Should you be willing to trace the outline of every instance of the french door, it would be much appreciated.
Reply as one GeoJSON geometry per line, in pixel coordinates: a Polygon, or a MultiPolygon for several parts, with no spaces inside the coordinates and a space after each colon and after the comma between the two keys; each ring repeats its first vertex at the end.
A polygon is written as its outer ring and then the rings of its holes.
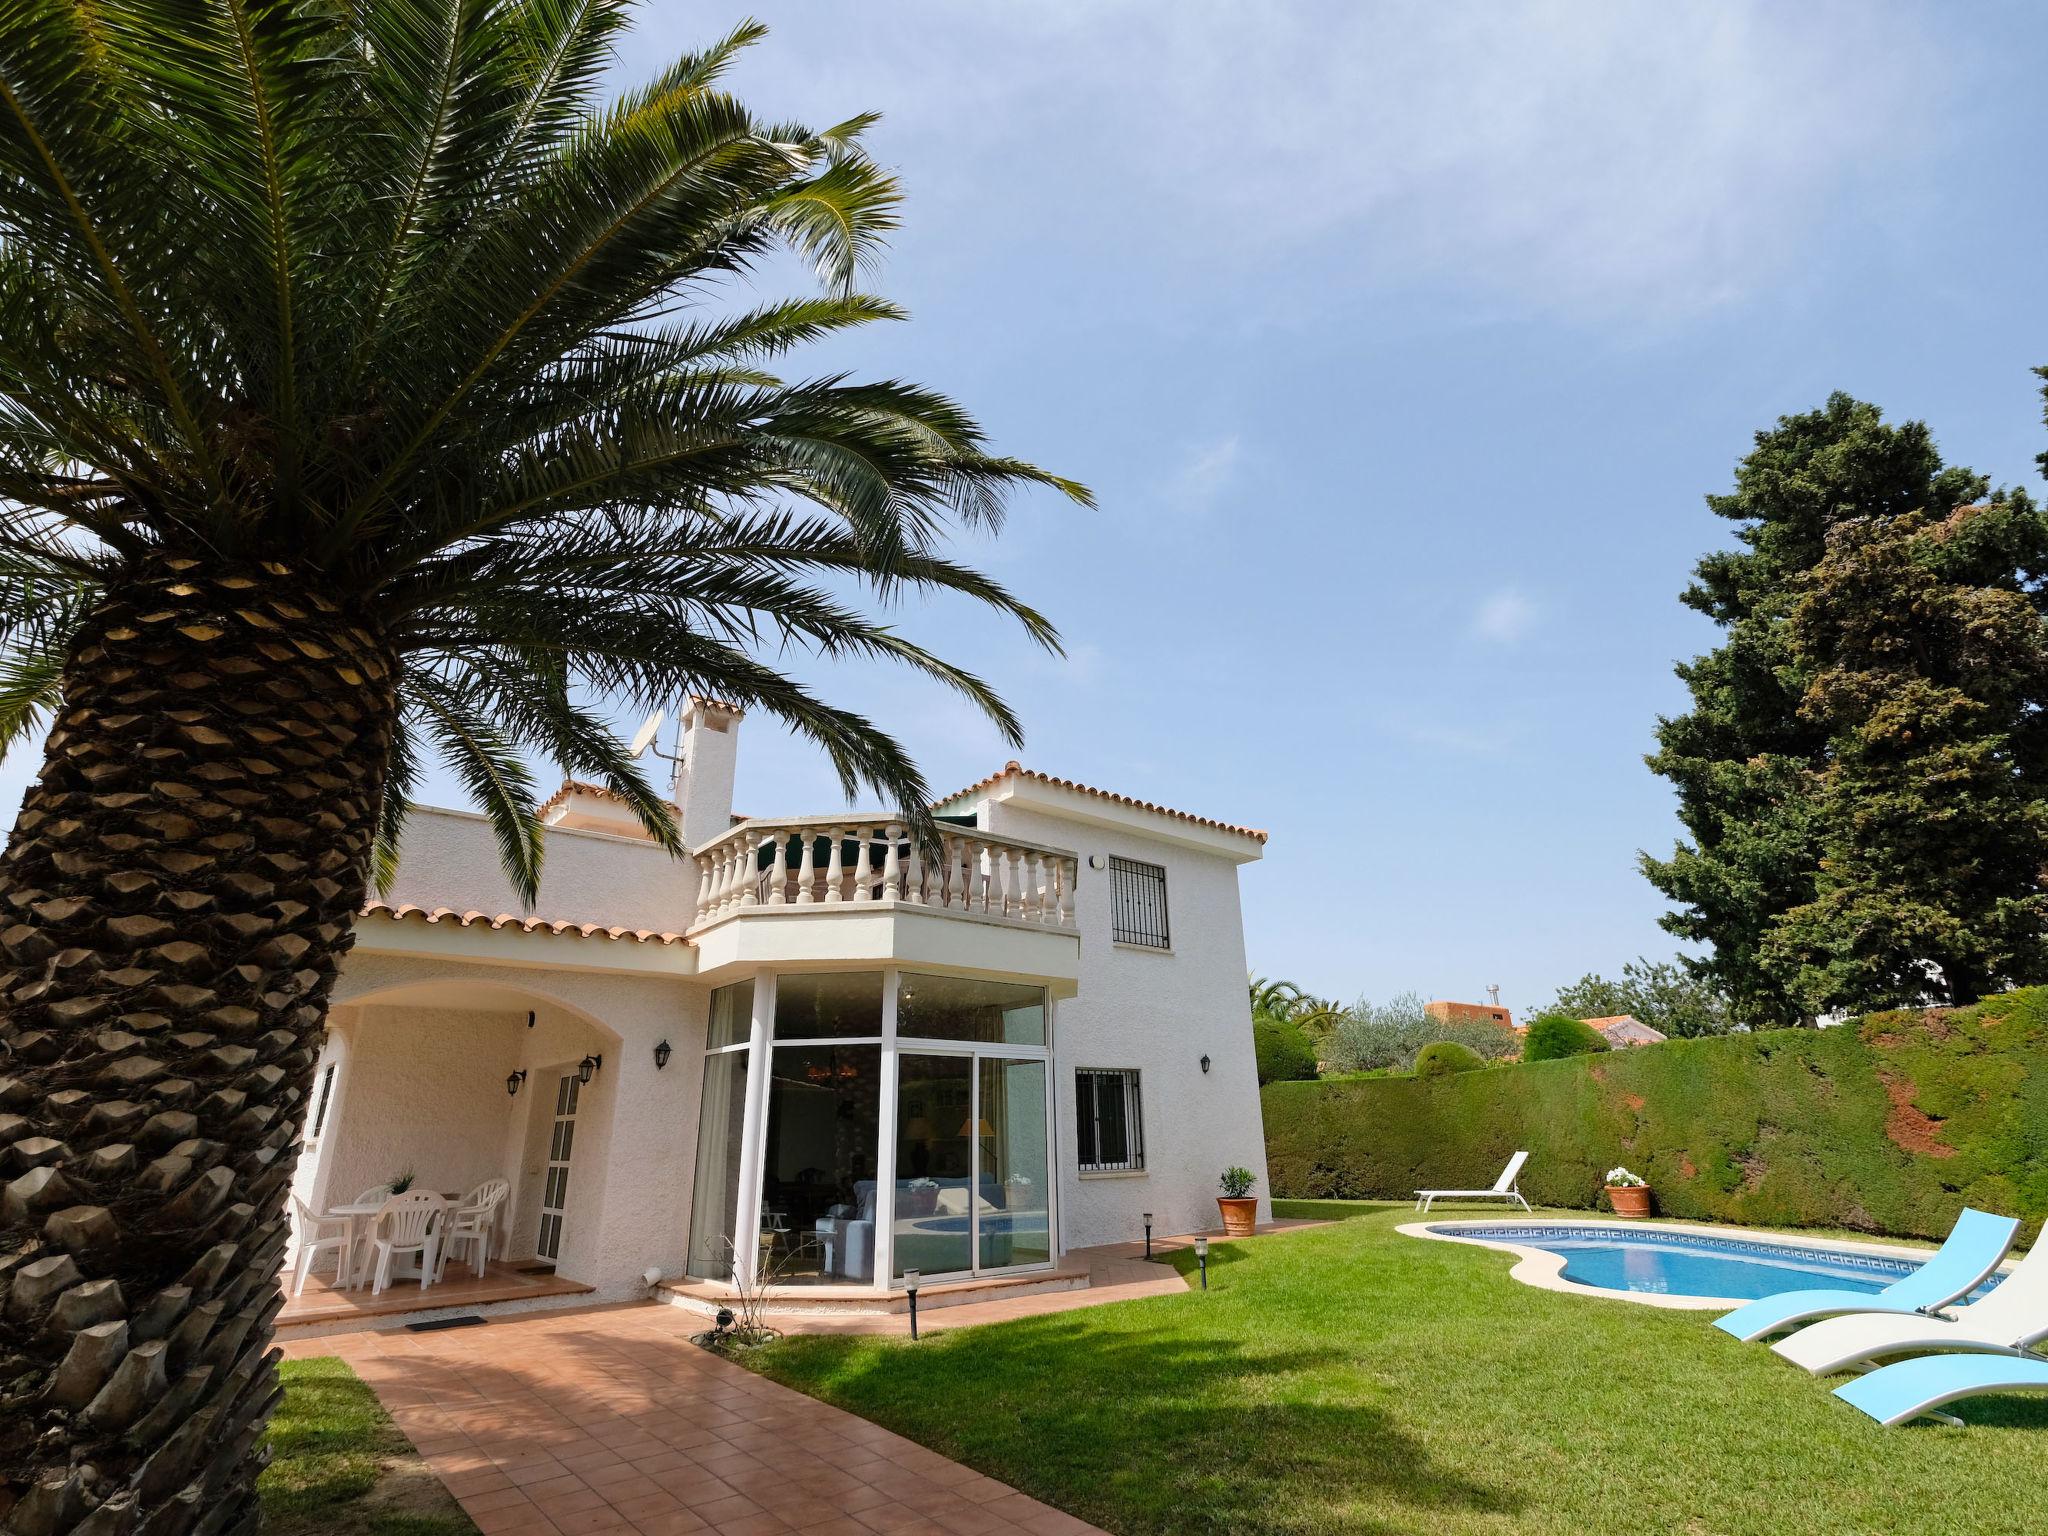
{"type": "Polygon", "coordinates": [[[899,1054],[892,1251],[894,1278],[915,1267],[925,1276],[976,1275],[1040,1266],[1052,1260],[1048,1064],[1046,1058],[1010,1056],[995,1050],[900,1050],[899,1054]]]}
{"type": "Polygon", "coordinates": [[[559,1079],[541,1201],[541,1210],[536,1249],[538,1256],[551,1262],[558,1258],[564,1215],[580,1082],[577,1072],[571,1071],[559,1079]]]}

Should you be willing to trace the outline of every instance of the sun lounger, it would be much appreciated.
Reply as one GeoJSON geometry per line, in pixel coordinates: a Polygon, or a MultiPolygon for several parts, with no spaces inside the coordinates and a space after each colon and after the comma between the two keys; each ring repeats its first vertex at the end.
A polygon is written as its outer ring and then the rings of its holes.
{"type": "Polygon", "coordinates": [[[1966,1397],[2013,1390],[2048,1390],[2048,1359],[2016,1356],[1936,1354],[1903,1361],[1862,1375],[1836,1388],[1835,1394],[1889,1427],[1925,1415],[1948,1418],[1933,1412],[1942,1405],[1966,1397]]]}
{"type": "Polygon", "coordinates": [[[2007,1353],[2023,1350],[2048,1337],[2048,1241],[2037,1241],[2025,1258],[1982,1299],[1955,1308],[1949,1317],[1909,1314],[1864,1313],[1830,1318],[1816,1323],[1772,1344],[1774,1352],[1817,1375],[1854,1367],[1885,1356],[1944,1351],[2007,1353]]]}
{"type": "Polygon", "coordinates": [[[1526,1212],[1531,1208],[1516,1186],[1518,1175],[1529,1155],[1525,1149],[1515,1153],[1491,1188],[1482,1190],[1460,1190],[1456,1189],[1418,1190],[1416,1209],[1427,1212],[1435,1201],[1445,1199],[1477,1199],[1519,1203],[1526,1212]]]}
{"type": "Polygon", "coordinates": [[[1965,1207],[1940,1249],[1915,1271],[1874,1294],[1843,1289],[1817,1289],[1786,1292],[1754,1300],[1716,1320],[1715,1326],[1741,1340],[1754,1340],[1818,1318],[1847,1313],[1931,1314],[1974,1289],[1995,1270],[2018,1233],[2019,1220],[1965,1207]]]}

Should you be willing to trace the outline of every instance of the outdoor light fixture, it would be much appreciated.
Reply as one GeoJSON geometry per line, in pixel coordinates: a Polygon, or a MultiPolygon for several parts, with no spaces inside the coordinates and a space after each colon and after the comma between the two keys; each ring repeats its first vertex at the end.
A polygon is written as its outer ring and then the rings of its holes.
{"type": "Polygon", "coordinates": [[[516,1096],[528,1074],[523,1068],[509,1074],[505,1081],[508,1096],[516,1096]]]}
{"type": "Polygon", "coordinates": [[[1145,1258],[1149,1261],[1152,1256],[1152,1228],[1154,1216],[1152,1212],[1146,1211],[1143,1216],[1145,1239],[1145,1258]]]}
{"type": "Polygon", "coordinates": [[[1206,1075],[1211,1071],[1211,1057],[1205,1053],[1200,1059],[1200,1065],[1202,1072],[1206,1075]]]}
{"type": "Polygon", "coordinates": [[[903,1283],[907,1294],[909,1309],[910,1335],[913,1340],[918,1339],[917,1299],[921,1276],[919,1269],[912,1268],[904,1270],[903,1283]]]}
{"type": "Polygon", "coordinates": [[[586,1055],[580,1062],[577,1069],[577,1075],[581,1084],[588,1085],[595,1073],[602,1065],[602,1055],[586,1055]]]}
{"type": "Polygon", "coordinates": [[[715,1331],[721,1334],[728,1332],[734,1324],[734,1315],[730,1309],[725,1307],[720,1307],[715,1314],[715,1331]]]}
{"type": "Polygon", "coordinates": [[[672,1054],[672,1048],[665,1038],[652,1049],[657,1070],[664,1069],[672,1054]]]}
{"type": "Polygon", "coordinates": [[[1208,1240],[1206,1236],[1197,1236],[1194,1241],[1194,1249],[1200,1268],[1201,1290],[1207,1291],[1207,1276],[1208,1240]]]}

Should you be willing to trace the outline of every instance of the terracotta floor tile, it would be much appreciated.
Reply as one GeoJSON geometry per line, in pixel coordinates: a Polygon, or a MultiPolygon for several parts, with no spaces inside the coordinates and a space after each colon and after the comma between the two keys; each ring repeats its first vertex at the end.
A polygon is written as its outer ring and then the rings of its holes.
{"type": "Polygon", "coordinates": [[[497,1509],[532,1504],[521,1489],[508,1488],[482,1493],[458,1496],[459,1503],[472,1515],[497,1509]]]}
{"type": "Polygon", "coordinates": [[[658,1306],[504,1320],[466,1334],[363,1333],[287,1343],[292,1358],[332,1355],[350,1361],[486,1536],[778,1536],[803,1530],[819,1536],[1078,1536],[1094,1528],[853,1415],[802,1396],[688,1344],[691,1320],[658,1306]]]}
{"type": "Polygon", "coordinates": [[[679,1510],[671,1513],[656,1515],[632,1523],[642,1536],[698,1536],[713,1529],[695,1515],[686,1510],[679,1510]]]}
{"type": "Polygon", "coordinates": [[[630,1530],[630,1523],[624,1520],[616,1510],[607,1505],[601,1505],[596,1508],[553,1517],[558,1528],[566,1536],[596,1536],[600,1533],[617,1531],[623,1529],[630,1530]]]}
{"type": "Polygon", "coordinates": [[[596,1490],[585,1487],[575,1489],[535,1498],[534,1503],[553,1519],[563,1515],[610,1507],[609,1502],[596,1490]]]}
{"type": "Polygon", "coordinates": [[[501,1536],[513,1532],[523,1533],[542,1525],[553,1528],[546,1515],[529,1502],[471,1514],[472,1521],[483,1536],[501,1536]]]}

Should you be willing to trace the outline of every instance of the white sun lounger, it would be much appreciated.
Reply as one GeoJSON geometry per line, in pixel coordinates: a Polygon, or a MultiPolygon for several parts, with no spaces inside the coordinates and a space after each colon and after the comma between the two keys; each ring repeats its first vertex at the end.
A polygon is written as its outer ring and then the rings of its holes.
{"type": "Polygon", "coordinates": [[[1754,1300],[1717,1320],[1715,1327],[1746,1341],[1789,1330],[1818,1318],[1846,1314],[1865,1315],[1877,1313],[1936,1314],[1976,1288],[1995,1271],[2019,1231],[2019,1220],[1965,1207],[1941,1248],[1916,1270],[1874,1294],[1839,1288],[1784,1292],[1754,1300]]]}
{"type": "Polygon", "coordinates": [[[1952,1317],[1906,1314],[1858,1313],[1820,1321],[1770,1345],[1774,1352],[1816,1375],[1857,1367],[1884,1356],[1950,1351],[1996,1354],[2021,1354],[2048,1337],[2048,1240],[2037,1240],[2033,1248],[1999,1284],[1980,1300],[1955,1307],[1952,1317]]]}
{"type": "Polygon", "coordinates": [[[1518,1202],[1526,1212],[1530,1210],[1529,1203],[1516,1186],[1518,1176],[1529,1155],[1525,1149],[1515,1152],[1491,1188],[1482,1190],[1460,1189],[1417,1190],[1416,1195],[1416,1209],[1427,1212],[1437,1199],[1474,1199],[1499,1201],[1503,1203],[1518,1202]]]}

